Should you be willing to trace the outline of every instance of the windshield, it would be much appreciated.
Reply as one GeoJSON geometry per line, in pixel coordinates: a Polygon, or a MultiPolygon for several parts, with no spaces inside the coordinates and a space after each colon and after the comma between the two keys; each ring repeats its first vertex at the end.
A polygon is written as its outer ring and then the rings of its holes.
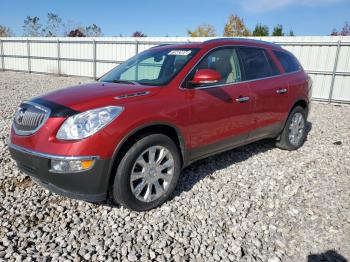
{"type": "Polygon", "coordinates": [[[149,49],[135,56],[114,68],[99,79],[102,82],[118,82],[134,84],[134,82],[145,85],[163,85],[171,81],[193,56],[197,53],[198,49],[196,48],[169,48],[165,49],[149,49]]]}

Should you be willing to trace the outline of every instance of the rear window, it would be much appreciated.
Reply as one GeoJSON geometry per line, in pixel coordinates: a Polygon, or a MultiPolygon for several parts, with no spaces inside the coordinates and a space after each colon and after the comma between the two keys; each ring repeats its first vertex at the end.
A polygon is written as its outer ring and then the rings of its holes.
{"type": "Polygon", "coordinates": [[[271,59],[265,50],[260,48],[246,47],[241,47],[240,50],[240,54],[242,58],[244,67],[245,75],[246,80],[249,80],[274,76],[280,74],[276,66],[271,59]]]}
{"type": "Polygon", "coordinates": [[[282,65],[286,73],[295,72],[295,71],[299,71],[301,68],[300,64],[298,62],[295,57],[287,53],[278,51],[273,51],[276,56],[282,65]]]}

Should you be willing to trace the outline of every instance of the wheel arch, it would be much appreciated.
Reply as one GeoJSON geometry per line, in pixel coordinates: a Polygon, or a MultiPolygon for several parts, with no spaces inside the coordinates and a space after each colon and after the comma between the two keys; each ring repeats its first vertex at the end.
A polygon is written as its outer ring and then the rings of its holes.
{"type": "MultiPolygon", "coordinates": [[[[287,122],[289,116],[295,107],[300,106],[305,109],[306,113],[306,117],[308,116],[309,112],[309,108],[310,108],[309,104],[308,99],[302,98],[304,97],[300,97],[296,99],[290,108],[282,126],[281,133],[287,122]]],[[[281,139],[280,138],[280,135],[278,135],[277,140],[281,139]]]]}
{"type": "Polygon", "coordinates": [[[154,122],[149,124],[143,125],[133,130],[119,142],[115,149],[111,160],[111,164],[109,170],[109,178],[108,182],[110,186],[113,181],[114,177],[113,173],[118,166],[123,156],[128,149],[140,138],[149,134],[163,134],[171,138],[177,146],[179,150],[181,158],[181,166],[183,167],[187,165],[188,159],[188,154],[186,149],[185,142],[184,138],[181,132],[178,128],[171,124],[163,122],[154,122]]]}
{"type": "Polygon", "coordinates": [[[301,97],[301,98],[296,99],[293,104],[289,112],[288,113],[288,117],[292,111],[295,107],[300,106],[306,111],[306,115],[308,116],[309,112],[309,103],[307,99],[301,97]]]}
{"type": "Polygon", "coordinates": [[[287,121],[289,116],[295,107],[300,106],[305,109],[306,113],[306,117],[308,116],[309,112],[309,108],[310,108],[308,100],[302,97],[298,97],[292,104],[292,105],[289,110],[287,115],[286,115],[283,126],[283,129],[287,121]]]}
{"type": "Polygon", "coordinates": [[[310,109],[309,100],[304,98],[298,98],[300,99],[296,99],[294,103],[292,105],[289,111],[286,119],[284,123],[283,128],[280,133],[278,137],[276,139],[276,146],[279,148],[287,150],[294,150],[300,147],[303,143],[303,140],[301,143],[298,147],[294,148],[287,144],[286,145],[285,138],[285,129],[291,114],[296,107],[300,107],[304,109],[306,114],[306,117],[305,122],[307,119],[307,117],[310,109]],[[283,138],[284,136],[284,140],[283,142],[283,138]]]}

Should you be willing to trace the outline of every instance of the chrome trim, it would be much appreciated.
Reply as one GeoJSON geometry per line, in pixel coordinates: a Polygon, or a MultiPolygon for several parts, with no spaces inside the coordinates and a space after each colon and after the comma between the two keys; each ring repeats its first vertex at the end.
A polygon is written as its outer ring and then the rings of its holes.
{"type": "Polygon", "coordinates": [[[277,89],[276,92],[278,94],[282,94],[287,93],[288,90],[285,88],[281,89],[277,89]]]}
{"type": "Polygon", "coordinates": [[[143,92],[139,92],[123,95],[121,95],[113,98],[117,99],[121,99],[133,97],[148,95],[151,92],[149,91],[141,91],[143,92]]]}
{"type": "MultiPolygon", "coordinates": [[[[45,112],[45,114],[44,118],[42,122],[38,127],[33,130],[28,131],[18,130],[15,126],[14,124],[16,115],[18,111],[16,111],[15,116],[14,115],[12,126],[14,130],[17,135],[22,136],[31,135],[38,131],[45,123],[50,116],[51,112],[51,109],[48,108],[38,104],[29,101],[25,101],[21,103],[23,104],[27,104],[32,106],[45,112]]],[[[19,111],[20,107],[18,107],[18,109],[19,111]]],[[[33,120],[35,119],[32,116],[33,120]]]]}
{"type": "Polygon", "coordinates": [[[98,156],[71,156],[55,155],[44,153],[43,153],[29,149],[10,143],[12,144],[8,144],[8,147],[21,152],[24,153],[39,157],[40,157],[52,160],[52,159],[57,160],[97,160],[101,158],[98,156]]]}
{"type": "MultiPolygon", "coordinates": [[[[236,82],[229,83],[217,85],[213,85],[195,88],[192,88],[192,90],[197,90],[210,88],[217,87],[222,87],[230,85],[234,85],[244,83],[249,83],[249,82],[262,80],[269,79],[277,77],[280,77],[292,74],[303,71],[302,67],[297,71],[286,73],[282,73],[277,75],[261,78],[254,79],[236,82]]],[[[203,59],[207,54],[216,49],[218,49],[224,47],[245,47],[258,48],[266,50],[266,48],[255,46],[235,45],[230,44],[232,45],[225,45],[213,47],[204,54],[201,57],[195,64],[188,72],[181,82],[179,86],[180,91],[181,90],[189,90],[189,88],[183,88],[182,86],[185,80],[192,71],[203,59]]]]}
{"type": "Polygon", "coordinates": [[[199,82],[201,83],[199,84],[211,84],[216,83],[219,81],[217,80],[204,80],[199,82]]]}
{"type": "Polygon", "coordinates": [[[248,97],[240,97],[236,99],[237,102],[242,103],[249,101],[250,98],[248,97]]]}

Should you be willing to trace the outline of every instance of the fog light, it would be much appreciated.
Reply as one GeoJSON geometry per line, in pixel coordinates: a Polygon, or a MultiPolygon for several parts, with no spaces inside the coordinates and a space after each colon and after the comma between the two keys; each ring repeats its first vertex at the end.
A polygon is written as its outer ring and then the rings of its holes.
{"type": "Polygon", "coordinates": [[[51,171],[54,172],[62,173],[77,172],[86,170],[90,169],[93,165],[95,161],[91,159],[85,160],[58,160],[52,159],[51,162],[51,171]]]}

